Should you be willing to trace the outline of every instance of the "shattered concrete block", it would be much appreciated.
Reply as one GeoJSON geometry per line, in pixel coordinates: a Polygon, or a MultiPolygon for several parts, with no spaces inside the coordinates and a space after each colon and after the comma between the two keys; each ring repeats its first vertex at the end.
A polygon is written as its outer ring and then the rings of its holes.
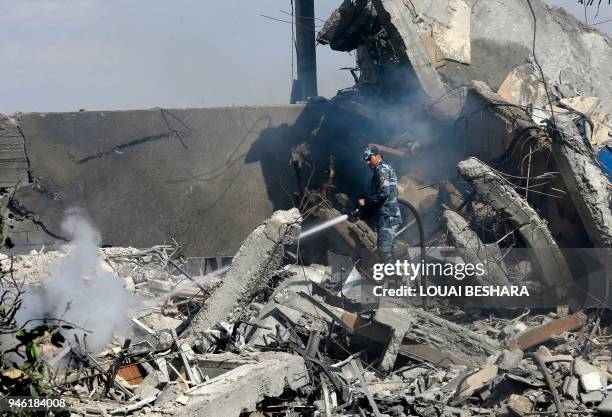
{"type": "Polygon", "coordinates": [[[424,344],[414,344],[408,343],[399,345],[398,354],[399,354],[418,361],[433,363],[441,367],[449,367],[455,365],[462,365],[466,368],[471,369],[475,367],[474,363],[463,359],[455,355],[448,353],[441,352],[440,350],[424,344]]]}
{"type": "Polygon", "coordinates": [[[184,406],[188,404],[190,399],[188,396],[184,395],[179,395],[174,401],[184,406]]]}
{"type": "Polygon", "coordinates": [[[252,299],[253,295],[267,284],[272,272],[280,268],[283,256],[284,245],[291,244],[298,238],[300,214],[296,207],[288,211],[276,211],[272,217],[259,226],[246,238],[235,257],[221,284],[211,296],[207,302],[194,319],[192,325],[196,331],[203,331],[228,317],[234,309],[248,304],[252,299]]]}
{"type": "MultiPolygon", "coordinates": [[[[612,210],[610,204],[611,198],[608,180],[601,170],[593,162],[592,151],[584,142],[571,117],[566,115],[560,115],[555,118],[556,128],[553,135],[552,146],[553,153],[557,166],[586,230],[588,235],[596,248],[612,248],[612,210]]],[[[602,260],[609,265],[609,259],[602,260]]]]}
{"type": "MultiPolygon", "coordinates": [[[[220,409],[225,417],[239,417],[242,413],[255,412],[259,403],[266,398],[279,397],[286,388],[295,390],[309,384],[308,370],[302,357],[282,352],[265,352],[245,356],[231,355],[225,354],[220,360],[224,361],[230,356],[246,359],[246,363],[220,375],[208,381],[201,386],[185,394],[189,398],[188,402],[181,410],[184,415],[203,417],[214,417],[219,415],[220,409]]],[[[214,360],[214,355],[206,355],[210,360],[214,360]]]]}
{"type": "Polygon", "coordinates": [[[544,283],[555,290],[560,298],[565,298],[566,289],[572,282],[572,276],[561,252],[546,223],[528,203],[515,191],[513,187],[490,167],[476,158],[472,158],[459,162],[458,167],[459,174],[465,179],[470,182],[480,198],[491,206],[508,220],[521,236],[532,254],[539,273],[544,283]]]}
{"type": "Polygon", "coordinates": [[[511,146],[516,132],[534,125],[533,121],[524,111],[508,106],[497,106],[496,103],[502,103],[506,101],[498,94],[493,92],[487,84],[481,81],[473,81],[472,87],[468,89],[466,101],[461,112],[466,121],[465,128],[459,132],[466,146],[472,153],[480,155],[481,159],[489,161],[502,157],[511,146]]]}
{"type": "Polygon", "coordinates": [[[149,385],[144,385],[142,384],[140,385],[134,389],[134,393],[142,398],[156,397],[160,392],[160,390],[154,387],[149,385]]]}
{"type": "Polygon", "coordinates": [[[572,367],[574,375],[580,377],[586,374],[599,371],[597,367],[589,363],[585,360],[577,356],[574,360],[572,367]]]}
{"type": "Polygon", "coordinates": [[[404,307],[405,308],[382,308],[377,311],[374,317],[374,321],[389,328],[391,338],[380,366],[382,370],[391,370],[395,363],[397,356],[405,338],[412,344],[420,344],[427,345],[442,352],[456,356],[469,363],[480,365],[485,363],[487,357],[497,352],[500,346],[498,342],[421,309],[404,307]]]}
{"type": "MultiPolygon", "coordinates": [[[[258,316],[256,323],[261,327],[255,328],[247,337],[249,347],[250,346],[266,346],[267,337],[275,336],[278,328],[284,330],[289,324],[296,323],[304,316],[304,313],[298,310],[285,306],[273,302],[273,303],[270,307],[266,307],[262,314],[258,316]]],[[[288,336],[287,332],[282,333],[288,336]]]]}
{"type": "Polygon", "coordinates": [[[602,380],[601,375],[599,371],[587,373],[580,376],[580,381],[585,391],[589,392],[601,389],[604,387],[602,380]]]}
{"type": "Polygon", "coordinates": [[[331,267],[327,266],[320,265],[316,265],[304,266],[295,264],[285,265],[284,270],[288,271],[302,277],[306,276],[307,279],[316,283],[320,285],[327,281],[331,278],[331,267]]]}
{"type": "Polygon", "coordinates": [[[543,346],[539,346],[537,350],[538,355],[545,361],[547,360],[545,359],[552,357],[552,353],[550,351],[546,346],[542,345],[543,346]]]}
{"type": "Polygon", "coordinates": [[[598,404],[603,401],[604,397],[604,394],[600,391],[592,391],[594,392],[584,393],[580,394],[580,399],[583,404],[590,408],[597,404],[598,404]]]}
{"type": "Polygon", "coordinates": [[[331,49],[338,51],[349,51],[353,50],[361,44],[367,31],[374,23],[376,16],[371,0],[357,2],[349,0],[344,0],[338,8],[333,11],[331,15],[325,22],[317,36],[317,41],[324,45],[330,44],[331,49]]]}
{"type": "Polygon", "coordinates": [[[527,398],[521,395],[512,394],[509,399],[507,406],[510,411],[517,416],[521,417],[527,413],[531,412],[533,409],[533,405],[531,401],[527,398]]]}
{"type": "Polygon", "coordinates": [[[426,367],[416,367],[402,372],[402,376],[406,379],[410,381],[414,380],[420,376],[426,375],[430,370],[430,368],[426,367]]]}
{"type": "Polygon", "coordinates": [[[458,397],[463,398],[471,396],[490,382],[494,379],[498,372],[498,367],[495,365],[490,365],[469,376],[465,380],[461,385],[458,391],[458,397]]]}
{"type": "Polygon", "coordinates": [[[498,365],[501,370],[508,371],[515,368],[519,367],[523,358],[523,351],[520,349],[511,349],[513,350],[504,349],[500,357],[497,362],[498,365]]]}
{"type": "Polygon", "coordinates": [[[458,210],[461,205],[464,201],[464,196],[454,184],[448,180],[443,180],[439,185],[441,200],[449,207],[453,210],[458,210]]]}
{"type": "Polygon", "coordinates": [[[457,249],[465,262],[472,265],[481,264],[485,267],[485,275],[476,278],[481,285],[498,285],[503,286],[509,284],[508,276],[508,272],[502,259],[498,259],[490,249],[481,241],[476,232],[471,229],[467,221],[459,214],[450,210],[445,210],[442,217],[445,225],[449,233],[448,236],[450,241],[457,249]]]}
{"type": "Polygon", "coordinates": [[[142,391],[148,387],[152,387],[158,389],[162,389],[169,381],[168,376],[161,371],[154,370],[153,372],[148,374],[138,386],[134,389],[134,393],[141,396],[142,391]]]}
{"type": "Polygon", "coordinates": [[[600,403],[597,409],[597,410],[601,415],[606,416],[612,416],[612,393],[608,393],[608,394],[604,400],[600,403]]]}
{"type": "Polygon", "coordinates": [[[497,93],[510,103],[523,106],[532,105],[536,107],[542,108],[548,105],[546,91],[542,83],[540,74],[534,64],[528,63],[513,69],[506,77],[499,88],[497,93]]]}
{"type": "Polygon", "coordinates": [[[598,368],[578,356],[574,361],[572,366],[573,368],[573,374],[579,378],[584,390],[589,392],[601,389],[607,385],[607,375],[598,368]]]}
{"type": "Polygon", "coordinates": [[[579,389],[579,379],[572,375],[567,377],[563,387],[563,392],[566,397],[574,400],[578,397],[579,389]]]}
{"type": "Polygon", "coordinates": [[[434,24],[432,29],[433,36],[443,53],[445,59],[447,59],[465,64],[471,64],[471,45],[470,32],[471,4],[464,0],[450,0],[448,3],[448,20],[442,24],[434,24]]]}

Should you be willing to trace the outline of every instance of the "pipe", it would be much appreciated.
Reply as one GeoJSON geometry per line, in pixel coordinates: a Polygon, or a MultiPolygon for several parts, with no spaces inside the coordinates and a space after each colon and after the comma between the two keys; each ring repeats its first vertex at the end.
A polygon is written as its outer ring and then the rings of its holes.
{"type": "MultiPolygon", "coordinates": [[[[422,263],[425,263],[425,254],[426,250],[425,245],[425,236],[423,223],[421,218],[416,208],[407,200],[403,198],[398,198],[398,202],[409,208],[413,214],[416,220],[419,232],[421,259],[422,263]]],[[[421,275],[420,283],[421,287],[425,287],[427,283],[426,275],[421,275]]],[[[427,304],[426,297],[423,297],[423,307],[426,308],[427,304]]]]}
{"type": "Polygon", "coordinates": [[[555,405],[557,409],[557,413],[559,417],[565,417],[565,412],[558,393],[555,386],[550,374],[544,362],[540,356],[536,353],[527,353],[524,357],[533,359],[543,373],[544,378],[553,397],[555,405]]]}

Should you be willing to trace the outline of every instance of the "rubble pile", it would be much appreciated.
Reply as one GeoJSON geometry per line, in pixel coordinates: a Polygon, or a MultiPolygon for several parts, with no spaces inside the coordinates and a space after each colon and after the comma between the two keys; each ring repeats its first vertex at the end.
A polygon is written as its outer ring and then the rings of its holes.
{"type": "MultiPolygon", "coordinates": [[[[129,313],[130,333],[116,332],[110,344],[97,352],[88,348],[86,332],[75,331],[60,345],[43,338],[41,354],[45,364],[45,377],[56,395],[69,395],[72,415],[219,415],[286,415],[473,416],[593,413],[610,414],[609,378],[612,365],[610,326],[601,309],[567,315],[567,309],[541,314],[526,311],[509,318],[478,310],[464,311],[446,302],[444,309],[372,304],[367,308],[341,293],[368,283],[348,257],[329,253],[329,265],[302,265],[293,258],[301,218],[294,212],[278,212],[248,237],[229,267],[198,277],[185,272],[187,262],[172,258],[173,246],[159,246],[144,250],[129,248],[104,248],[99,251],[100,264],[115,272],[142,303],[129,313]],[[224,295],[222,320],[211,322],[209,313],[218,294],[224,295]],[[221,291],[228,284],[242,291],[221,291]],[[271,240],[265,249],[258,236],[271,240]]],[[[43,271],[55,268],[71,249],[61,252],[35,252],[3,261],[3,268],[13,267],[17,276],[29,285],[44,285],[43,271]]]]}
{"type": "MultiPolygon", "coordinates": [[[[291,161],[300,191],[291,210],[279,210],[251,231],[233,257],[182,258],[177,244],[147,248],[99,248],[96,266],[110,279],[121,280],[134,303],[104,346],[91,346],[87,322],[40,335],[43,380],[51,394],[69,397],[71,415],[300,416],[455,416],[612,415],[612,320],[609,314],[612,224],[609,154],[612,150],[610,95],[610,38],[539,1],[523,2],[344,0],[319,32],[319,42],[341,51],[357,50],[356,86],[338,93],[329,103],[331,109],[305,141],[292,149],[291,161]],[[382,286],[388,296],[374,296],[377,235],[363,218],[347,220],[364,188],[354,173],[355,160],[366,145],[376,145],[398,172],[398,198],[405,220],[396,234],[395,259],[423,265],[487,265],[487,274],[449,282],[439,272],[419,272],[411,282],[394,273],[382,286]],[[524,287],[530,297],[446,297],[473,284],[504,289],[524,287]],[[555,48],[543,47],[562,39],[572,51],[559,57],[564,65],[537,61],[536,51],[547,59],[555,48]],[[407,287],[422,289],[435,284],[443,296],[396,297],[391,292],[407,287]],[[587,46],[601,53],[602,59],[573,64],[587,46]],[[545,20],[538,34],[521,26],[533,18],[545,20]]],[[[16,286],[45,294],[48,277],[63,266],[74,249],[69,244],[63,250],[2,258],[3,287],[16,286]]],[[[25,378],[17,365],[1,374],[6,379],[25,378]]]]}

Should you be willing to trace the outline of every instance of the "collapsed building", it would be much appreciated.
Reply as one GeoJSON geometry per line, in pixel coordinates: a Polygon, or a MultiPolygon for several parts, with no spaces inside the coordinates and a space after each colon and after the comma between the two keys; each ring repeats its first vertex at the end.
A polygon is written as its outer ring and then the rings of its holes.
{"type": "MultiPolygon", "coordinates": [[[[2,214],[3,270],[34,288],[45,288],[45,277],[75,240],[61,227],[66,211],[80,206],[102,235],[96,261],[124,282],[124,288],[145,301],[129,311],[128,327],[102,351],[89,350],[84,333],[74,330],[64,343],[44,342],[45,377],[58,395],[71,395],[70,412],[79,415],[336,415],[453,416],[612,413],[610,334],[612,211],[610,196],[612,61],[610,38],[541,0],[488,2],[467,0],[435,2],[387,0],[344,0],[326,22],[316,39],[336,51],[356,51],[355,85],[328,100],[314,96],[292,106],[215,109],[187,109],[10,115],[1,119],[3,209],[2,214]],[[369,174],[358,159],[364,146],[376,144],[397,169],[399,194],[406,220],[398,235],[396,257],[413,261],[483,263],[489,268],[479,284],[528,286],[534,296],[518,301],[509,298],[373,300],[365,296],[372,285],[371,266],[376,260],[376,234],[365,221],[336,222],[363,192],[369,174]],[[301,238],[311,226],[330,221],[334,225],[313,236],[301,238]]],[[[11,368],[2,374],[11,381],[26,378],[25,373],[11,368]]],[[[440,277],[421,275],[417,283],[440,282],[440,277]]]]}

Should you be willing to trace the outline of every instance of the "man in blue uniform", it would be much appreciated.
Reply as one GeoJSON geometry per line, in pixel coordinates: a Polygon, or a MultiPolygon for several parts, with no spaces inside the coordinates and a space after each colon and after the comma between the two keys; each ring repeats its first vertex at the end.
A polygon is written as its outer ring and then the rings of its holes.
{"type": "Polygon", "coordinates": [[[380,257],[383,262],[391,262],[393,259],[393,248],[395,239],[395,235],[402,220],[398,200],[397,177],[393,168],[389,164],[384,162],[380,150],[374,146],[370,146],[364,151],[363,159],[372,170],[373,174],[370,185],[368,196],[358,200],[359,207],[366,217],[371,218],[375,227],[378,236],[377,247],[380,257]]]}

